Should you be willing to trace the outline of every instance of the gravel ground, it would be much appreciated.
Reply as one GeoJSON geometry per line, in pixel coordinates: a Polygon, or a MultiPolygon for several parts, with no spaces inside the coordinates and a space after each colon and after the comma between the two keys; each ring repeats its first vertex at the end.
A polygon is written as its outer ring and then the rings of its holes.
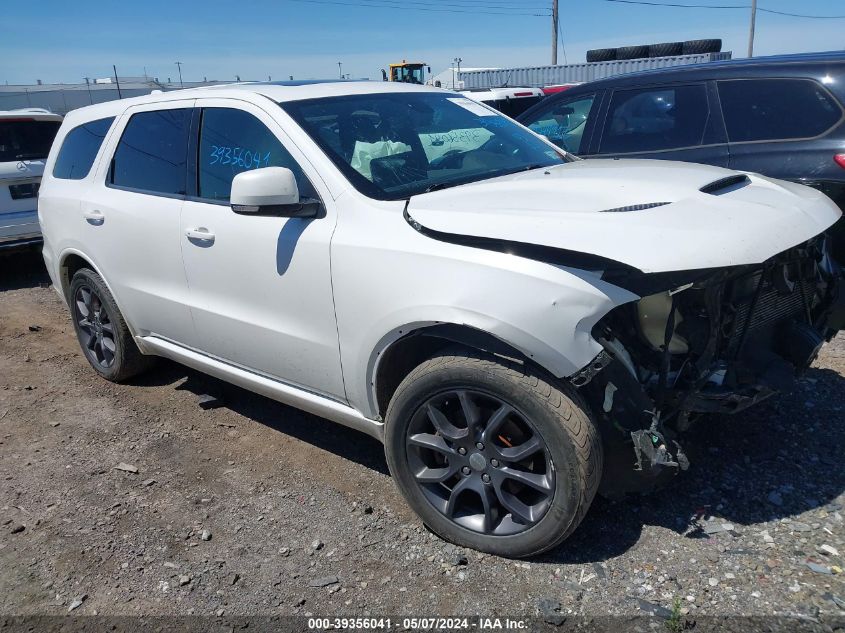
{"type": "Polygon", "coordinates": [[[828,344],[797,390],[736,416],[704,419],[684,442],[692,467],[661,493],[614,503],[597,498],[582,526],[564,545],[542,557],[522,563],[455,548],[427,532],[402,501],[389,477],[381,445],[365,436],[165,361],[131,384],[113,385],[98,378],[82,358],[66,311],[51,287],[37,256],[19,255],[0,260],[0,615],[203,615],[218,618],[263,615],[361,616],[369,614],[526,616],[557,623],[605,616],[680,615],[680,627],[715,616],[788,616],[823,631],[845,626],[845,335],[828,344]],[[204,411],[198,401],[206,392],[220,397],[226,406],[204,411]]]}

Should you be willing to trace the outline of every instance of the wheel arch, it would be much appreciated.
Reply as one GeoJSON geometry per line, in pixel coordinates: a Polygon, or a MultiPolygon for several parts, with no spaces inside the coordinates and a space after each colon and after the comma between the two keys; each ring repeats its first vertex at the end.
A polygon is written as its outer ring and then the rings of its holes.
{"type": "Polygon", "coordinates": [[[71,306],[70,287],[73,276],[77,271],[83,268],[90,268],[99,276],[110,292],[127,326],[134,337],[136,333],[124,310],[120,300],[106,276],[90,256],[76,249],[67,249],[61,253],[59,259],[58,270],[59,282],[61,286],[61,294],[67,305],[71,306]]]}
{"type": "Polygon", "coordinates": [[[392,396],[404,378],[416,367],[446,347],[458,345],[480,352],[488,353],[532,366],[546,374],[555,375],[551,368],[544,367],[530,356],[513,345],[484,330],[466,324],[446,323],[434,323],[432,324],[419,324],[396,330],[396,337],[386,343],[378,352],[370,383],[372,401],[379,417],[383,419],[392,396]]]}

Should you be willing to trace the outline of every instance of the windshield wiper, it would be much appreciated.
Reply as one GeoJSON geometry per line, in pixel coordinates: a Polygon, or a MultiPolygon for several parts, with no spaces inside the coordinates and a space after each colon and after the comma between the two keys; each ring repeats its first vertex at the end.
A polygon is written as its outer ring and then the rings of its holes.
{"type": "Polygon", "coordinates": [[[465,183],[457,182],[439,182],[428,186],[422,193],[428,193],[439,190],[459,185],[465,183]]]}

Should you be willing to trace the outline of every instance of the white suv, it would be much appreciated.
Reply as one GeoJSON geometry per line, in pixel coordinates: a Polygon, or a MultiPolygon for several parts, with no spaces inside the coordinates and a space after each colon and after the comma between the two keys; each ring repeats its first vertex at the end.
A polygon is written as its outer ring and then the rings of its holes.
{"type": "Polygon", "coordinates": [[[737,411],[791,385],[794,372],[809,365],[825,339],[843,326],[845,306],[825,233],[842,215],[830,200],[811,188],[713,167],[660,161],[578,160],[489,107],[440,89],[378,82],[251,84],[180,91],[90,106],[67,115],[50,155],[39,201],[46,263],[56,289],[69,306],[82,349],[95,370],[108,380],[126,380],[149,366],[152,355],[168,358],[384,440],[390,471],[411,506],[433,531],[456,543],[507,556],[530,556],[562,542],[580,522],[598,489],[610,495],[652,487],[688,465],[677,438],[700,413],[737,411]]]}

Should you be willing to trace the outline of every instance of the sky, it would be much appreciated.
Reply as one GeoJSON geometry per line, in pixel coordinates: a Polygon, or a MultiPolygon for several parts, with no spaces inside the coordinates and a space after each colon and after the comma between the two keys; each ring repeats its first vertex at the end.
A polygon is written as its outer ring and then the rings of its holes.
{"type": "MultiPolygon", "coordinates": [[[[120,76],[148,75],[162,80],[179,78],[175,61],[181,61],[184,81],[250,79],[326,78],[339,76],[338,61],[353,78],[380,78],[380,69],[403,59],[427,62],[435,73],[448,69],[454,58],[462,58],[462,68],[543,65],[551,63],[551,0],[73,0],[42,0],[38,2],[9,2],[3,9],[0,49],[0,80],[10,84],[82,82],[84,77],[108,77],[115,63],[120,76]]],[[[560,21],[563,43],[558,62],[583,63],[587,49],[719,37],[736,58],[746,56],[750,9],[681,8],[626,4],[604,0],[560,0],[560,21]]],[[[755,55],[845,49],[845,19],[806,19],[760,12],[757,17],[755,55]]],[[[816,15],[845,15],[844,0],[758,0],[759,8],[816,15]]],[[[649,0],[704,5],[747,5],[751,0],[649,0]]]]}

